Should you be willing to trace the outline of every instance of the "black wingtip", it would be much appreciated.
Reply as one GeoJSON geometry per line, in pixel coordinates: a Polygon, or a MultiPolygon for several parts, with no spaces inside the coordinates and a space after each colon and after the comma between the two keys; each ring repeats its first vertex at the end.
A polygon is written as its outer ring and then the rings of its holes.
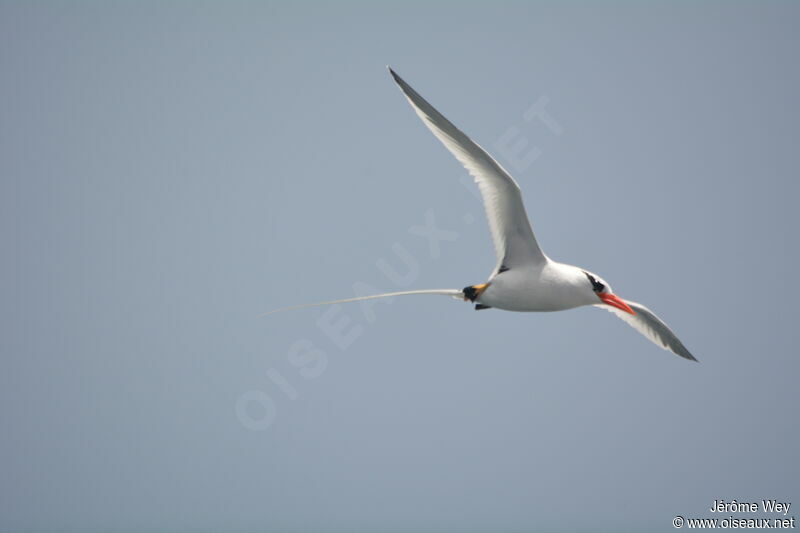
{"type": "Polygon", "coordinates": [[[395,81],[398,84],[402,82],[402,80],[396,72],[388,65],[387,64],[387,68],[395,81]]]}

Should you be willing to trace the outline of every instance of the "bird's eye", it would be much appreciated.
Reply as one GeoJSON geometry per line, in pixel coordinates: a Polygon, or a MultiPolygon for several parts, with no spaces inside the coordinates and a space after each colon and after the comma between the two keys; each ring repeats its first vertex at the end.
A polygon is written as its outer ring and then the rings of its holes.
{"type": "Polygon", "coordinates": [[[586,272],[584,272],[591,284],[594,291],[598,293],[602,293],[605,289],[605,285],[590,274],[586,272]]]}

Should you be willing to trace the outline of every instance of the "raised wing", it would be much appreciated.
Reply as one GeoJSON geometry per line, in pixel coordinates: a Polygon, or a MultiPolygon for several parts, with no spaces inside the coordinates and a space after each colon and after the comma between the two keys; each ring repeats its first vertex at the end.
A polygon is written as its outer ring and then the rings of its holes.
{"type": "Polygon", "coordinates": [[[636,315],[632,315],[617,308],[601,304],[595,306],[611,312],[626,322],[654,343],[659,346],[680,356],[693,361],[698,361],[689,351],[665,323],[648,308],[635,302],[624,300],[636,313],[636,315]]]}
{"type": "Polygon", "coordinates": [[[411,104],[417,114],[431,131],[462,164],[475,179],[482,195],[498,261],[496,271],[504,267],[509,269],[524,265],[542,264],[548,260],[539,247],[530,225],[522,200],[519,186],[503,167],[482,148],[457,128],[424,99],[390,68],[390,73],[411,104]]]}

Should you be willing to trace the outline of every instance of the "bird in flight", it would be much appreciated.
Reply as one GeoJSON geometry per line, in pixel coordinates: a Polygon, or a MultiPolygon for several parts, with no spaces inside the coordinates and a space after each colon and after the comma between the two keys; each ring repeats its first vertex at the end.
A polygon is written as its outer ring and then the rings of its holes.
{"type": "Polygon", "coordinates": [[[475,304],[475,310],[495,308],[509,311],[530,312],[560,311],[587,305],[593,305],[612,312],[657,345],[686,359],[697,361],[694,357],[666,324],[644,305],[618,297],[601,277],[585,269],[551,260],[539,247],[524,207],[519,186],[509,173],[486,151],[451,123],[389,67],[389,72],[421,120],[467,170],[474,177],[482,196],[497,257],[495,269],[486,282],[465,287],[461,290],[443,289],[402,291],[287,307],[271,311],[266,314],[292,309],[406,295],[431,294],[446,295],[475,304]]]}

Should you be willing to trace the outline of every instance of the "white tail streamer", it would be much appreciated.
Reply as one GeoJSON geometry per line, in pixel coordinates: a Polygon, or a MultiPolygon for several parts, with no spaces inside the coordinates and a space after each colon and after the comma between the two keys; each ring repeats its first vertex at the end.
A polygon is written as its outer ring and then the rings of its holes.
{"type": "Polygon", "coordinates": [[[431,289],[427,290],[416,290],[386,293],[329,301],[291,306],[277,309],[257,315],[260,317],[279,312],[304,308],[367,300],[374,299],[398,296],[410,295],[427,294],[447,295],[457,299],[464,299],[464,291],[452,289],[431,289]]]}

